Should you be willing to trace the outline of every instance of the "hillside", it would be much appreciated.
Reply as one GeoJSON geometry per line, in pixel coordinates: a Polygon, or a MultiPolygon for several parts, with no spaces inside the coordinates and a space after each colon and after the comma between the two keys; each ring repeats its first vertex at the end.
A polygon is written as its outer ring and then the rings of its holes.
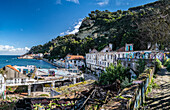
{"type": "Polygon", "coordinates": [[[85,55],[90,48],[95,48],[100,51],[104,46],[108,45],[108,43],[113,43],[113,49],[115,50],[125,45],[125,43],[133,43],[135,50],[147,49],[147,44],[149,43],[154,44],[158,42],[160,49],[170,49],[170,15],[169,17],[170,9],[170,0],[161,0],[155,2],[140,6],[130,8],[126,11],[119,10],[115,12],[111,12],[107,10],[103,11],[96,10],[91,12],[88,17],[84,18],[80,27],[78,33],[64,36],[59,36],[45,44],[32,47],[28,53],[39,53],[51,52],[51,58],[59,58],[63,57],[69,53],[72,54],[80,54],[85,55]]]}

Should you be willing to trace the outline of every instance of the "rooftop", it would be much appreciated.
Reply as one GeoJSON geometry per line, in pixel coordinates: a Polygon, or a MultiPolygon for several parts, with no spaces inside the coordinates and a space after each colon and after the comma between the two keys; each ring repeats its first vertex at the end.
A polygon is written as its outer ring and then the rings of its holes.
{"type": "Polygon", "coordinates": [[[67,55],[68,59],[68,60],[79,59],[85,59],[84,56],[80,55],[67,55]]]}
{"type": "Polygon", "coordinates": [[[6,66],[16,71],[17,72],[19,72],[17,69],[10,65],[8,65],[6,66]]]}

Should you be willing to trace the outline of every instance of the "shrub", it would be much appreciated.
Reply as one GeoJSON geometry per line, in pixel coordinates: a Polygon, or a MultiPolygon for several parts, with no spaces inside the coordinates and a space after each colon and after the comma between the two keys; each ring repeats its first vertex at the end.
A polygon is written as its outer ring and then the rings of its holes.
{"type": "Polygon", "coordinates": [[[166,61],[164,62],[164,66],[168,66],[169,63],[170,65],[170,58],[166,59],[166,61]]]}
{"type": "Polygon", "coordinates": [[[49,97],[49,95],[47,94],[42,94],[38,96],[45,96],[49,97]]]}
{"type": "Polygon", "coordinates": [[[137,70],[140,72],[138,73],[143,73],[144,72],[146,63],[145,62],[143,59],[139,59],[137,63],[138,65],[137,66],[137,70]]]}
{"type": "Polygon", "coordinates": [[[121,84],[121,88],[123,89],[128,86],[132,84],[128,82],[130,81],[129,80],[126,76],[125,79],[126,80],[123,80],[121,84]]]}
{"type": "Polygon", "coordinates": [[[167,71],[170,72],[170,62],[167,67],[167,71]]]}
{"type": "Polygon", "coordinates": [[[123,67],[120,63],[116,66],[112,64],[108,67],[107,66],[106,71],[103,71],[105,72],[101,74],[99,78],[99,84],[102,85],[108,85],[112,84],[117,80],[119,80],[121,82],[126,79],[124,78],[127,77],[128,69],[128,68],[123,67]]]}
{"type": "Polygon", "coordinates": [[[158,59],[156,59],[157,67],[159,69],[161,69],[162,65],[162,62],[158,59]]]}

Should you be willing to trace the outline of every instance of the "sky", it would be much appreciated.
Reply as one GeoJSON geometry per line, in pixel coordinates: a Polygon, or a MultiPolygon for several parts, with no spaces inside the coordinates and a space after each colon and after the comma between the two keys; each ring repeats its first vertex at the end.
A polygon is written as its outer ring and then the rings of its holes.
{"type": "Polygon", "coordinates": [[[77,32],[81,24],[82,19],[86,17],[91,11],[98,10],[105,11],[103,10],[108,10],[113,12],[119,10],[127,10],[128,8],[143,5],[157,0],[0,0],[0,55],[20,55],[26,53],[33,46],[43,44],[58,36],[62,36],[68,34],[73,34],[77,32]]]}

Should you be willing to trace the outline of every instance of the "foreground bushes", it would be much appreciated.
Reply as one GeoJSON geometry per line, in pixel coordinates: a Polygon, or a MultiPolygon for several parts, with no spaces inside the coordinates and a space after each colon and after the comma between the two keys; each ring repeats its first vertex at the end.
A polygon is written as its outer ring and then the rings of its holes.
{"type": "Polygon", "coordinates": [[[123,67],[120,63],[116,66],[112,64],[108,67],[107,67],[105,72],[103,72],[99,78],[99,85],[106,86],[106,85],[110,85],[117,81],[119,81],[121,84],[123,89],[126,85],[127,84],[128,86],[129,81],[128,79],[130,78],[129,69],[124,67],[123,67]]]}
{"type": "Polygon", "coordinates": [[[170,65],[170,58],[169,58],[165,60],[164,65],[164,66],[168,66],[169,63],[170,65]]]}
{"type": "Polygon", "coordinates": [[[162,62],[158,59],[156,59],[157,67],[159,69],[163,68],[162,67],[162,62]]]}
{"type": "Polygon", "coordinates": [[[166,60],[164,64],[164,66],[166,66],[169,73],[170,71],[170,59],[169,58],[167,59],[166,60]]]}

